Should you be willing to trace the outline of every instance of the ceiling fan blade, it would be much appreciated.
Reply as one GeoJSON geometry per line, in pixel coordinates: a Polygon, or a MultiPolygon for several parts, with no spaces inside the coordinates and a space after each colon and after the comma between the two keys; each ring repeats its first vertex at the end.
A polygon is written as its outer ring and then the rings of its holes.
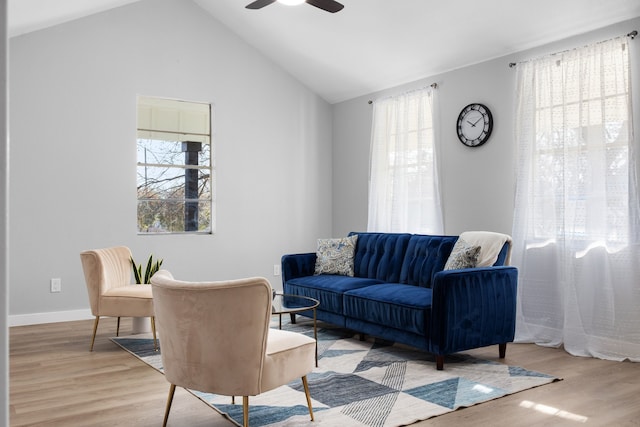
{"type": "Polygon", "coordinates": [[[336,1],[332,0],[306,0],[306,3],[331,13],[337,12],[343,9],[344,5],[336,1]]]}
{"type": "Polygon", "coordinates": [[[275,2],[277,0],[257,0],[245,6],[248,9],[259,9],[269,5],[275,2]]]}

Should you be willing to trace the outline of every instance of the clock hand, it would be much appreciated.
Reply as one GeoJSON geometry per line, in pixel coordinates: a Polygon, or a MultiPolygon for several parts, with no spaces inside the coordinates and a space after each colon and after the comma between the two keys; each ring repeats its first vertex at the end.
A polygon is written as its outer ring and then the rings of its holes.
{"type": "Polygon", "coordinates": [[[468,123],[473,127],[475,127],[475,123],[471,123],[471,122],[467,120],[467,124],[468,123]]]}
{"type": "Polygon", "coordinates": [[[481,120],[482,120],[482,117],[479,117],[481,118],[477,118],[479,119],[475,121],[475,122],[471,125],[475,127],[476,124],[481,120]]]}

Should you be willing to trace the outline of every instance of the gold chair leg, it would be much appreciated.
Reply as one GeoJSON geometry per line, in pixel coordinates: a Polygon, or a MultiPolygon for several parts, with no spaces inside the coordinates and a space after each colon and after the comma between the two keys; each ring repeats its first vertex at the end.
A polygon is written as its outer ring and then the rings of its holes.
{"type": "Polygon", "coordinates": [[[243,396],[243,423],[244,427],[249,427],[249,397],[247,396],[243,396]]]}
{"type": "Polygon", "coordinates": [[[119,336],[120,321],[120,317],[117,317],[117,325],[116,336],[119,336]]]}
{"type": "Polygon", "coordinates": [[[304,375],[302,378],[303,385],[305,392],[307,402],[311,421],[314,421],[314,417],[313,412],[311,400],[308,384],[306,375],[305,377],[304,375]]]}
{"type": "Polygon", "coordinates": [[[96,316],[95,319],[94,323],[93,332],[90,348],[90,351],[94,350],[93,349],[95,339],[98,325],[99,321],[99,316],[96,316]]]}
{"type": "Polygon", "coordinates": [[[154,351],[158,351],[158,345],[157,341],[156,332],[155,317],[151,316],[153,317],[150,317],[152,332],[153,332],[154,346],[154,351]]]}
{"type": "Polygon", "coordinates": [[[166,406],[165,414],[163,422],[163,427],[166,427],[170,410],[176,387],[175,383],[170,385],[169,393],[166,406]]]}

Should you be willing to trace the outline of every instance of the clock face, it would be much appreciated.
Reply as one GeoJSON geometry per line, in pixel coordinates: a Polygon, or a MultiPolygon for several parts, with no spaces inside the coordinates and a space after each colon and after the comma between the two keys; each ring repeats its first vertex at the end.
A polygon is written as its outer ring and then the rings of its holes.
{"type": "Polygon", "coordinates": [[[482,104],[475,103],[466,106],[459,115],[457,123],[457,133],[458,137],[463,144],[470,147],[476,147],[485,143],[491,134],[493,123],[492,115],[489,109],[482,104]]]}

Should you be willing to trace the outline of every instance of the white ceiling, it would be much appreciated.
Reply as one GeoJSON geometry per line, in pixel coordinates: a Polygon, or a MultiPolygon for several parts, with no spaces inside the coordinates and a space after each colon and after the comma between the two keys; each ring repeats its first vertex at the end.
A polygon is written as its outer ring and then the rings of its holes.
{"type": "MultiPolygon", "coordinates": [[[[248,10],[243,7],[253,0],[180,0],[194,2],[329,102],[334,103],[558,40],[622,21],[640,16],[640,0],[338,0],[346,6],[341,12],[331,14],[306,4],[293,7],[276,3],[259,10],[248,10]]],[[[137,1],[130,0],[9,0],[9,35],[15,36],[137,1]]]]}

